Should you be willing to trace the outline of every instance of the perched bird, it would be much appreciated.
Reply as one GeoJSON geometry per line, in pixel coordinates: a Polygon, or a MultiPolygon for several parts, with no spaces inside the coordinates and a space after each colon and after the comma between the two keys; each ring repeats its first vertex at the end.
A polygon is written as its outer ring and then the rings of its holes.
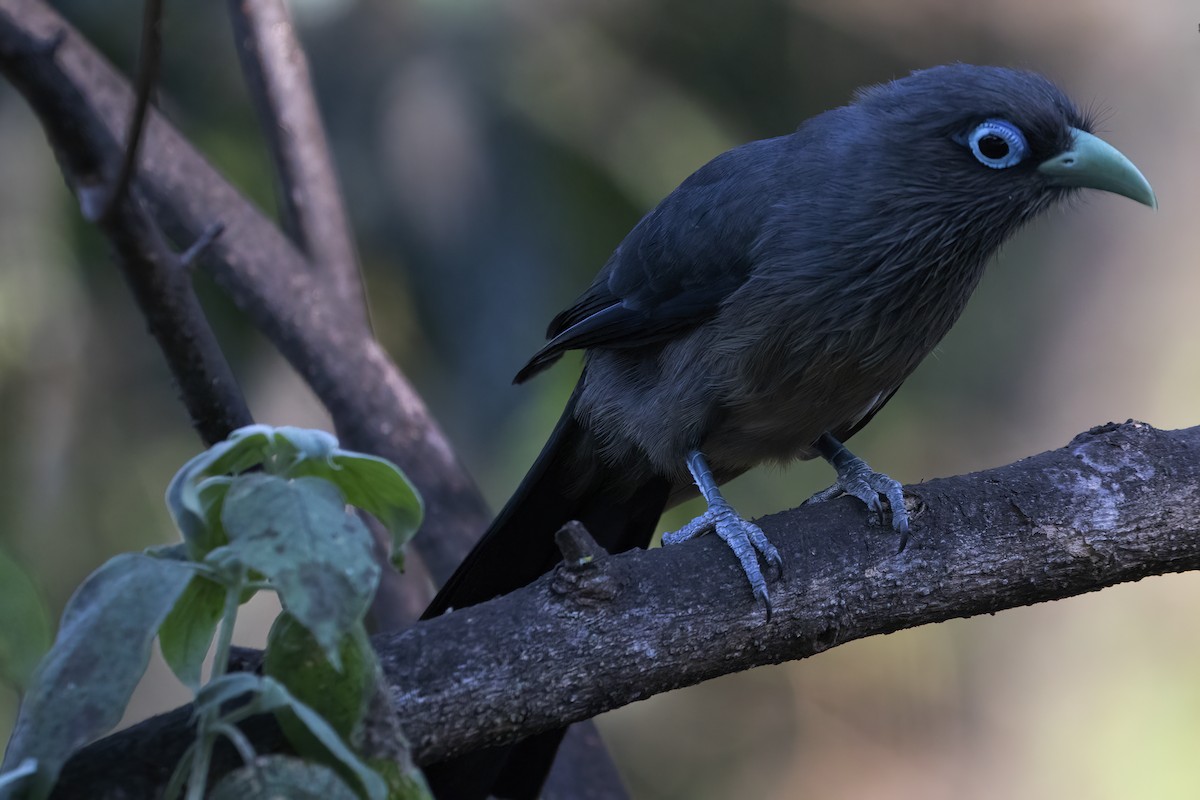
{"type": "MultiPolygon", "coordinates": [[[[1156,207],[1152,187],[1128,159],[1091,132],[1092,124],[1052,82],[1032,72],[960,64],[929,69],[857,93],[852,103],[813,117],[792,134],[747,144],[721,154],[690,176],[632,229],[579,300],[551,321],[547,343],[515,377],[519,384],[573,349],[586,349],[584,371],[550,440],[512,499],[426,611],[426,617],[484,601],[534,581],[558,560],[553,535],[565,522],[578,518],[610,552],[647,546],[663,509],[699,492],[708,503],[705,514],[663,541],[670,544],[711,530],[727,542],[747,575],[752,590],[769,612],[768,574],[779,571],[780,556],[758,527],[739,516],[721,495],[718,485],[761,463],[824,457],[836,469],[836,483],[813,500],[851,493],[882,513],[881,495],[889,501],[892,525],[906,537],[908,521],[900,485],[851,454],[842,444],[876,414],[956,321],[994,251],[1021,226],[1080,188],[1102,189],[1156,207]]],[[[428,770],[437,798],[536,797],[560,734],[556,732],[428,770]]]]}

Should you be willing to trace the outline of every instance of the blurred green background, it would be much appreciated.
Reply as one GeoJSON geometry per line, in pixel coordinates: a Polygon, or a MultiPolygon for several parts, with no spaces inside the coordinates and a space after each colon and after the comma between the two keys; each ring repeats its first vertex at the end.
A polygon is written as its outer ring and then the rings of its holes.
{"type": "MultiPolygon", "coordinates": [[[[854,88],[946,61],[996,63],[1038,69],[1058,80],[1079,103],[1102,111],[1102,135],[1136,161],[1158,191],[1159,213],[1098,193],[1045,218],[1006,247],[955,330],[854,444],[854,451],[905,483],[993,466],[1063,444],[1090,425],[1133,417],[1167,429],[1200,423],[1195,223],[1200,204],[1195,151],[1200,124],[1200,7],[1182,0],[1148,2],[887,0],[425,0],[294,0],[357,233],[379,335],[421,392],[498,508],[542,445],[577,374],[574,361],[520,389],[509,378],[539,344],[547,320],[582,289],[629,227],[688,173],[734,144],[788,132],[803,118],[848,100],[854,88]]],[[[1067,601],[850,644],[806,661],[733,676],[606,714],[599,723],[636,798],[1193,798],[1200,795],[1200,631],[1195,622],[1200,575],[1152,579],[1067,601]]],[[[114,553],[172,539],[161,495],[174,470],[198,448],[160,357],[95,231],[81,222],[35,119],[12,89],[0,87],[0,546],[34,574],[56,615],[82,577],[114,553]]],[[[162,105],[170,116],[237,185],[269,209],[275,204],[268,162],[245,94],[221,3],[168,3],[162,105]]],[[[201,290],[260,422],[325,426],[320,407],[294,374],[201,278],[201,290]]],[[[140,3],[55,3],[122,69],[135,63],[140,3]]],[[[825,465],[743,476],[730,490],[737,508],[753,516],[791,506],[832,478],[825,465]]],[[[135,699],[131,721],[182,702],[183,690],[156,667],[135,699]]],[[[16,696],[0,687],[0,742],[12,723],[16,696]]],[[[244,645],[261,641],[266,608],[238,634],[244,645]]]]}

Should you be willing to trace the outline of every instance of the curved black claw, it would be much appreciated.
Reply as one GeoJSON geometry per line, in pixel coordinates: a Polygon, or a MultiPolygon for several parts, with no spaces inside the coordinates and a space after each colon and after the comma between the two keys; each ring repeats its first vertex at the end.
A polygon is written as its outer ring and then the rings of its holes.
{"type": "Polygon", "coordinates": [[[769,622],[772,612],[767,582],[759,563],[760,556],[767,566],[772,580],[777,580],[783,575],[782,559],[778,551],[756,524],[742,518],[729,506],[711,506],[706,512],[675,532],[664,533],[662,540],[664,545],[674,545],[713,531],[732,549],[750,583],[754,595],[765,611],[769,622]]]}
{"type": "Polygon", "coordinates": [[[866,504],[869,510],[883,519],[884,511],[880,495],[886,496],[891,509],[891,525],[902,536],[898,552],[903,550],[907,543],[910,527],[901,484],[883,473],[872,471],[862,459],[855,458],[840,471],[835,484],[815,494],[801,505],[821,503],[846,494],[856,497],[866,504]]]}

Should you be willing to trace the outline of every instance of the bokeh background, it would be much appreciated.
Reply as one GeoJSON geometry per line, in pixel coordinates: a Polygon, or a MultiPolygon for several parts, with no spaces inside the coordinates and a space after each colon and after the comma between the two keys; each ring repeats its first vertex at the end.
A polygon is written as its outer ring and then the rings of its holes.
{"type": "MultiPolygon", "coordinates": [[[[999,63],[1042,70],[1103,116],[1102,134],[1139,164],[1159,193],[1158,214],[1106,194],[1049,215],[1012,242],[991,269],[958,326],[853,445],[871,464],[908,483],[993,466],[1060,445],[1091,425],[1133,417],[1167,429],[1200,424],[1197,140],[1200,132],[1200,6],[1181,0],[1121,3],[1110,0],[790,0],[296,0],[294,4],[356,227],[378,334],[430,404],[496,507],[502,503],[542,444],[578,372],[574,361],[519,389],[508,380],[539,343],[546,321],[581,290],[625,232],[685,176],[724,148],[789,131],[809,115],[846,101],[855,87],[947,61],[999,63]]],[[[758,670],[661,696],[606,715],[598,722],[636,798],[1192,798],[1200,796],[1200,574],[1150,579],[1080,598],[853,643],[803,662],[758,670]]],[[[0,547],[33,574],[55,616],[79,580],[114,553],[173,539],[161,495],[174,470],[198,448],[163,364],[97,234],[82,222],[33,116],[11,88],[0,87],[0,547]]],[[[162,107],[237,185],[268,209],[274,206],[270,169],[242,83],[221,3],[168,3],[162,107]]],[[[316,401],[274,353],[201,278],[201,289],[260,422],[326,425],[316,401]]],[[[134,64],[141,4],[75,0],[55,4],[123,69],[134,64]]],[[[753,516],[790,506],[830,481],[828,467],[811,465],[746,475],[730,489],[735,505],[753,516]]],[[[183,701],[182,689],[156,668],[129,712],[133,720],[183,701]]],[[[17,697],[0,687],[0,742],[11,724],[17,697]]],[[[243,644],[262,636],[262,620],[243,631],[243,644]]]]}

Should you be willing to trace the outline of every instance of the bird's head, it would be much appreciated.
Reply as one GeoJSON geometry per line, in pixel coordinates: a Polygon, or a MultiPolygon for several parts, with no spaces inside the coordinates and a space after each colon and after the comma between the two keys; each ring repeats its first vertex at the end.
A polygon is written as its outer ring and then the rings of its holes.
{"type": "Polygon", "coordinates": [[[857,130],[875,142],[859,141],[856,148],[871,164],[877,186],[887,187],[885,203],[927,202],[941,214],[957,209],[990,214],[1006,231],[1079,188],[1091,188],[1118,194],[1156,208],[1155,192],[1137,168],[1119,151],[1092,133],[1092,123],[1055,84],[1038,74],[1011,69],[958,64],[923,70],[892,82],[862,90],[847,111],[859,115],[857,130]]]}

